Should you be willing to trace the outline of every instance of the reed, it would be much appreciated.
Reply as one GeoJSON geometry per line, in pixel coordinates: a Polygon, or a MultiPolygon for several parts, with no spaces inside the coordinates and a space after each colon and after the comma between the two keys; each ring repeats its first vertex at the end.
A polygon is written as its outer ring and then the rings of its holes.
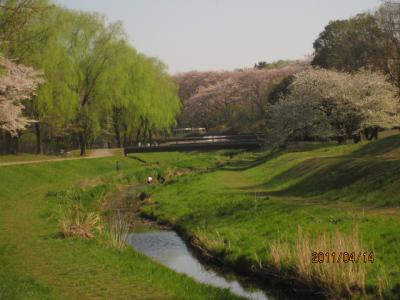
{"type": "Polygon", "coordinates": [[[119,211],[116,213],[110,218],[109,223],[108,229],[108,234],[111,246],[116,249],[121,250],[125,248],[126,246],[126,242],[127,236],[129,232],[130,227],[129,223],[125,217],[119,211]]]}
{"type": "Polygon", "coordinates": [[[362,245],[358,228],[354,228],[350,234],[345,234],[337,230],[332,234],[324,233],[313,235],[303,232],[300,227],[297,233],[297,237],[294,243],[290,243],[284,238],[283,238],[272,243],[269,248],[270,263],[277,269],[284,270],[297,280],[311,286],[315,286],[325,292],[329,297],[346,296],[351,296],[357,293],[361,293],[365,295],[365,280],[368,262],[364,262],[364,256],[359,257],[359,253],[363,254],[365,250],[362,245]],[[354,258],[346,263],[343,258],[339,259],[339,255],[344,253],[355,254],[354,258]],[[313,253],[328,253],[331,255],[323,257],[323,262],[313,259],[313,253]],[[335,259],[333,258],[332,253],[335,253],[335,259]]]}
{"type": "Polygon", "coordinates": [[[60,232],[63,237],[76,237],[84,239],[90,239],[94,238],[96,232],[100,232],[102,228],[99,214],[92,212],[87,212],[83,209],[81,205],[77,204],[72,204],[65,207],[62,211],[61,216],[59,220],[59,228],[60,232]]]}

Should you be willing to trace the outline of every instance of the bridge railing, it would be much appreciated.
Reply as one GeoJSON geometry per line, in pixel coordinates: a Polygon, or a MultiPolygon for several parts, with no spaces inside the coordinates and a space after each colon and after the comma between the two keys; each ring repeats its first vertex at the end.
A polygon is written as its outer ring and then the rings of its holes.
{"type": "Polygon", "coordinates": [[[169,140],[157,141],[151,145],[142,145],[135,147],[127,147],[123,149],[126,156],[129,153],[157,152],[180,151],[212,150],[225,149],[253,149],[260,148],[263,143],[263,139],[258,135],[251,134],[249,135],[212,135],[197,137],[192,137],[169,140]]]}

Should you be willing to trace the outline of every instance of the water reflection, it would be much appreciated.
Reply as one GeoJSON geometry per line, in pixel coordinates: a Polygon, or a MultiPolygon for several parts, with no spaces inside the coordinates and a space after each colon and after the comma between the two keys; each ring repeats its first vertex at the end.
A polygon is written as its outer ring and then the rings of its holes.
{"type": "Polygon", "coordinates": [[[230,280],[223,277],[212,270],[208,269],[197,260],[190,252],[182,239],[173,231],[150,231],[152,232],[135,233],[129,234],[127,241],[134,249],[151,257],[157,261],[178,272],[183,273],[195,279],[200,282],[223,288],[228,288],[234,293],[246,297],[250,299],[259,300],[271,299],[271,297],[267,297],[263,291],[258,289],[246,289],[236,279],[230,280]]]}

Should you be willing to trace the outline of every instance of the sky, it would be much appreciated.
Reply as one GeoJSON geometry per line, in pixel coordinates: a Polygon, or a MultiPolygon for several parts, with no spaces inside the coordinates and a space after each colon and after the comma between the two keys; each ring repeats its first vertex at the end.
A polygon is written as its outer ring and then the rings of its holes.
{"type": "Polygon", "coordinates": [[[171,74],[193,70],[230,70],[238,68],[251,67],[258,61],[272,62],[281,59],[301,59],[313,52],[312,44],[330,20],[345,19],[365,11],[372,11],[380,4],[380,0],[56,0],[57,3],[69,8],[104,14],[110,22],[122,21],[130,43],[139,51],[147,55],[157,57],[167,65],[171,74]]]}

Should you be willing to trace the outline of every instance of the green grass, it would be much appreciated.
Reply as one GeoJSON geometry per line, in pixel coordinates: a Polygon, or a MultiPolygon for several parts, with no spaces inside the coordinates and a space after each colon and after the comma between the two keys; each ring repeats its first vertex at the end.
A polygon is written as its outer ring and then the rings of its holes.
{"type": "Polygon", "coordinates": [[[339,230],[345,234],[358,227],[364,249],[375,252],[375,262],[366,264],[367,272],[366,280],[367,292],[374,297],[378,294],[377,279],[383,279],[383,293],[386,298],[399,297],[400,277],[400,201],[398,195],[400,188],[400,135],[383,138],[376,142],[342,146],[314,144],[292,147],[287,151],[271,154],[267,152],[233,152],[230,158],[224,151],[203,153],[161,153],[139,154],[126,157],[68,161],[0,168],[0,298],[11,299],[94,298],[179,299],[230,299],[234,297],[226,291],[198,284],[186,277],[175,273],[151,261],[130,249],[122,251],[113,250],[103,239],[87,241],[75,239],[62,239],[57,237],[57,222],[61,193],[69,189],[78,191],[76,197],[88,209],[95,209],[99,199],[112,188],[109,177],[115,177],[115,160],[120,160],[123,174],[118,180],[125,183],[144,182],[147,176],[161,174],[167,178],[166,184],[147,188],[152,195],[149,205],[142,212],[172,224],[197,240],[213,255],[235,268],[263,273],[271,263],[270,247],[282,239],[291,246],[296,245],[298,228],[314,236],[339,230]]]}
{"type": "Polygon", "coordinates": [[[117,299],[237,299],[229,291],[215,288],[197,283],[186,276],[178,274],[154,262],[130,249],[118,251],[108,246],[101,238],[87,241],[73,238],[62,239],[58,235],[57,219],[60,208],[59,194],[68,189],[83,190],[77,197],[88,208],[95,206],[98,200],[110,187],[101,183],[115,177],[115,162],[117,158],[121,162],[123,182],[134,181],[137,174],[146,173],[149,167],[133,159],[120,157],[45,163],[20,166],[0,167],[0,299],[84,299],[88,298],[117,299]]]}
{"type": "MultiPolygon", "coordinates": [[[[153,204],[145,208],[144,212],[163,221],[172,223],[192,237],[201,236],[210,246],[209,251],[227,264],[240,269],[253,270],[261,265],[267,267],[271,262],[269,247],[278,240],[285,239],[289,245],[295,246],[298,228],[314,236],[339,230],[346,234],[357,228],[360,232],[364,250],[375,251],[375,262],[366,264],[367,275],[366,280],[367,292],[374,297],[379,293],[377,283],[383,280],[383,292],[386,298],[395,298],[400,296],[400,199],[398,195],[400,188],[400,135],[385,138],[376,142],[342,146],[318,145],[305,149],[294,149],[274,154],[260,152],[239,154],[219,169],[199,174],[189,174],[165,186],[156,188],[151,191],[153,204]]],[[[324,251],[331,251],[334,249],[317,249],[324,251]]]]}

